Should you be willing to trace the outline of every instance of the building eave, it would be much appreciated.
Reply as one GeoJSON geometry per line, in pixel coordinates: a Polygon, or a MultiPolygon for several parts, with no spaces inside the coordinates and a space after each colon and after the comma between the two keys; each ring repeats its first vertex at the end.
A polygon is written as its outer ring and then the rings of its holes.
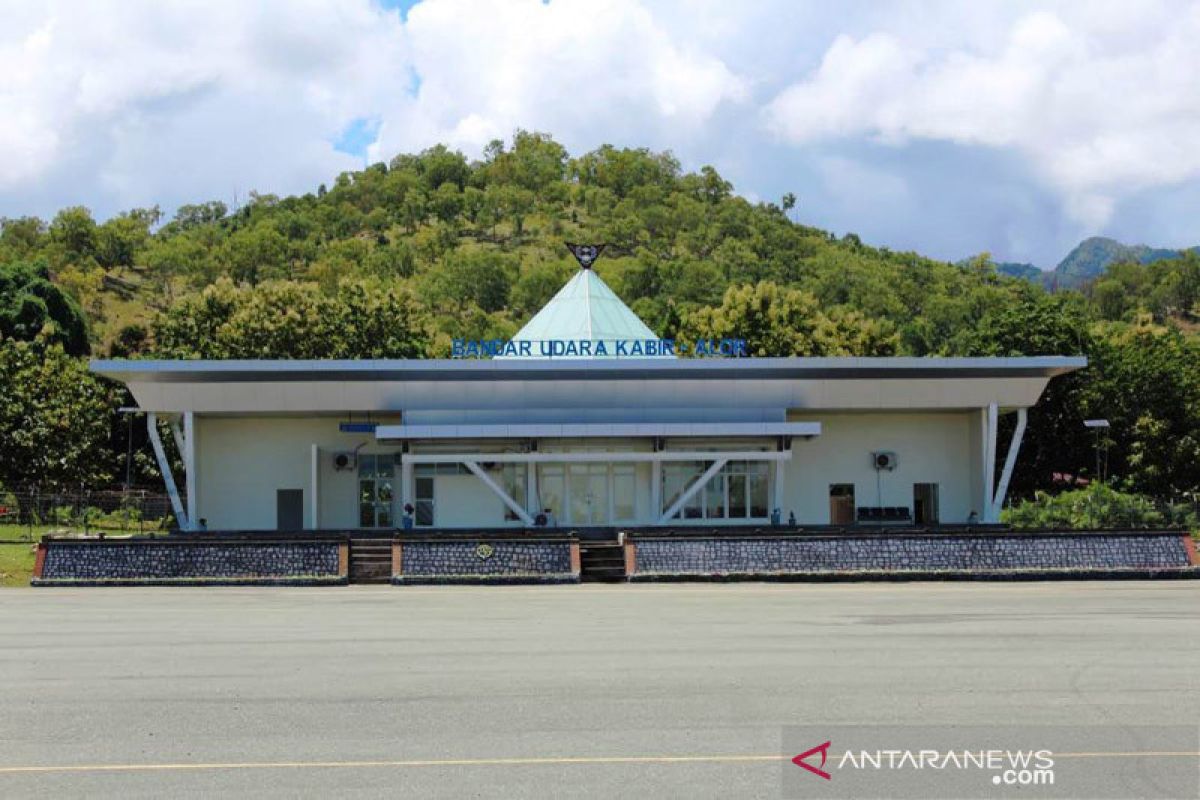
{"type": "Polygon", "coordinates": [[[661,379],[688,380],[812,380],[1014,378],[1050,378],[1087,367],[1087,358],[1078,356],[961,358],[897,357],[860,358],[852,357],[703,359],[663,359],[429,360],[92,360],[89,367],[94,373],[126,383],[268,383],[322,381],[350,382],[537,381],[587,380],[606,381],[661,379]]]}

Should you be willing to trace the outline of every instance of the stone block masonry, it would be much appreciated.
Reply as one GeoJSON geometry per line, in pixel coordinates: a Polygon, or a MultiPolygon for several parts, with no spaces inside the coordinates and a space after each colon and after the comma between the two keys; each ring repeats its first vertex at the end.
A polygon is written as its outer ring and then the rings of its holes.
{"type": "Polygon", "coordinates": [[[914,577],[1119,577],[1126,573],[1131,577],[1183,576],[1196,573],[1190,537],[1179,532],[1128,532],[1032,533],[997,532],[976,534],[839,533],[823,535],[804,534],[749,536],[633,536],[631,580],[727,578],[914,577]]]}
{"type": "Polygon", "coordinates": [[[567,538],[481,538],[416,538],[398,539],[394,546],[393,569],[393,584],[470,583],[573,583],[579,581],[578,542],[567,538]]]}
{"type": "Polygon", "coordinates": [[[267,540],[212,537],[204,538],[105,540],[44,540],[39,547],[38,568],[32,581],[35,586],[60,585],[307,585],[346,583],[345,542],[334,539],[308,540],[267,540]]]}

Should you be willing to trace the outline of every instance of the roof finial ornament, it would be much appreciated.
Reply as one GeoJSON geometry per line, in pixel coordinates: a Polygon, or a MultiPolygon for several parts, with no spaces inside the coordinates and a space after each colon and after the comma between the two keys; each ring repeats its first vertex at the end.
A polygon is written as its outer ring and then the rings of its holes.
{"type": "Polygon", "coordinates": [[[583,270],[589,270],[605,248],[607,244],[575,244],[567,242],[566,245],[578,262],[583,270]]]}

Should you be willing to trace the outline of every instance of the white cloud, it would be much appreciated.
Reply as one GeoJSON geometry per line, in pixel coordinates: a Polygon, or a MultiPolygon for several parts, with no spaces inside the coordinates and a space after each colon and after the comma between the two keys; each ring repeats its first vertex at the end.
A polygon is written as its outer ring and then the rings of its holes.
{"type": "Polygon", "coordinates": [[[382,103],[386,87],[407,62],[399,19],[365,2],[345,3],[334,0],[257,3],[111,3],[0,3],[0,213],[20,213],[17,203],[39,196],[58,206],[76,202],[106,207],[222,197],[251,188],[304,190],[357,162],[334,151],[328,141],[362,109],[382,103]]]}
{"type": "Polygon", "coordinates": [[[426,145],[437,137],[477,153],[489,139],[507,137],[518,127],[549,131],[565,142],[594,142],[597,137],[621,129],[644,130],[666,125],[684,131],[707,120],[721,102],[745,98],[744,83],[720,60],[689,47],[686,41],[671,35],[638,0],[517,0],[507,3],[480,3],[467,0],[439,0],[416,5],[408,15],[406,33],[412,49],[413,67],[421,82],[416,99],[402,99],[385,112],[380,141],[372,151],[374,157],[426,145]]]}
{"type": "Polygon", "coordinates": [[[1087,4],[1021,15],[1012,22],[1002,46],[991,51],[975,48],[939,48],[910,42],[887,31],[856,38],[841,35],[828,49],[814,74],[781,90],[764,111],[769,129],[793,145],[865,135],[896,146],[921,139],[1017,150],[1030,159],[1043,180],[1062,194],[1068,214],[1094,228],[1106,223],[1119,197],[1149,187],[1167,185],[1200,178],[1200,47],[1200,5],[1087,4]]]}
{"type": "MultiPolygon", "coordinates": [[[[355,119],[380,123],[367,157],[377,161],[443,141],[476,156],[487,141],[523,128],[549,132],[576,153],[607,143],[674,149],[689,169],[713,163],[750,198],[798,191],[807,220],[956,258],[965,239],[1005,256],[1004,241],[1022,240],[1022,259],[1057,255],[1070,236],[1098,232],[1131,201],[1200,182],[1200,47],[1200,4],[991,0],[842,4],[773,0],[747,5],[715,0],[424,0],[402,17],[374,0],[90,0],[0,0],[0,216],[33,213],[48,217],[67,204],[85,203],[102,217],[132,206],[246,197],[247,191],[304,192],[363,162],[333,145],[355,119]],[[948,195],[971,196],[975,212],[953,239],[938,223],[897,215],[901,205],[929,205],[934,191],[949,209],[966,207],[948,195]],[[992,165],[1006,190],[981,195],[962,172],[963,162],[992,165]],[[945,157],[951,150],[997,155],[974,162],[945,157]],[[862,148],[864,137],[887,146],[862,148]]],[[[1194,225],[1174,220],[1153,227],[1195,244],[1194,225]]],[[[1153,206],[1178,216],[1182,200],[1153,206]]]]}

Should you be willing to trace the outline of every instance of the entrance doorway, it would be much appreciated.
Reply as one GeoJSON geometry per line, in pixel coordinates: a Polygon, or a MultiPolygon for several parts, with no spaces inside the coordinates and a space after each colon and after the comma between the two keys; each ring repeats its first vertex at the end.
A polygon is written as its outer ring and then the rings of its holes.
{"type": "Polygon", "coordinates": [[[587,526],[603,525],[609,523],[609,487],[608,483],[609,465],[601,463],[569,464],[568,475],[570,520],[573,524],[587,526]]]}
{"type": "Polygon", "coordinates": [[[939,520],[939,510],[938,483],[919,483],[914,485],[914,501],[913,508],[914,524],[925,525],[937,524],[939,520]]]}
{"type": "Polygon", "coordinates": [[[303,529],[303,489],[278,489],[277,494],[277,530],[284,531],[297,531],[303,529]]]}
{"type": "Polygon", "coordinates": [[[614,463],[595,462],[563,464],[553,463],[539,464],[537,468],[538,511],[549,509],[557,523],[584,526],[604,526],[635,521],[636,515],[636,466],[631,463],[614,463]]]}
{"type": "Polygon", "coordinates": [[[829,501],[830,525],[850,525],[855,523],[855,489],[854,484],[830,484],[829,489],[829,501]]]}

